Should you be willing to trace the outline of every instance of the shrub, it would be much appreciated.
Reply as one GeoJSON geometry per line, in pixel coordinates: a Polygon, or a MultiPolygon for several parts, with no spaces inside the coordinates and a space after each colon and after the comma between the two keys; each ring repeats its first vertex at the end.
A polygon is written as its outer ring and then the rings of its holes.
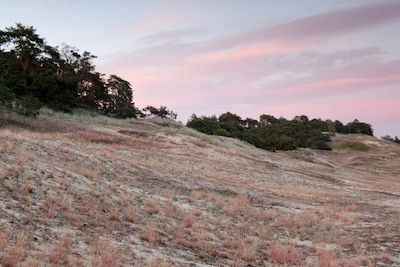
{"type": "Polygon", "coordinates": [[[35,117],[40,113],[40,109],[42,105],[40,101],[37,98],[30,96],[27,95],[17,99],[15,107],[15,110],[18,114],[31,117],[35,117]]]}
{"type": "Polygon", "coordinates": [[[214,135],[229,137],[230,135],[229,133],[226,129],[220,128],[216,130],[215,129],[214,135]]]}
{"type": "Polygon", "coordinates": [[[8,88],[4,86],[0,86],[0,103],[6,106],[7,107],[11,108],[13,102],[15,98],[15,94],[8,88]]]}
{"type": "Polygon", "coordinates": [[[288,137],[288,136],[283,135],[279,137],[278,145],[278,149],[283,150],[292,150],[296,149],[296,146],[295,141],[292,137],[288,137]]]}

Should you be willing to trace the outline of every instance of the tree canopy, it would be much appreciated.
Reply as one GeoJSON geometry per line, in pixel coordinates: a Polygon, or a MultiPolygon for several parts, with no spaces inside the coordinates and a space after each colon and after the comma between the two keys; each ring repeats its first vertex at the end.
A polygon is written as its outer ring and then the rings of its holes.
{"type": "Polygon", "coordinates": [[[121,118],[135,117],[140,113],[133,103],[132,90],[130,83],[115,75],[111,75],[107,80],[104,75],[96,71],[92,60],[97,57],[86,51],[80,53],[78,49],[65,45],[54,47],[47,45],[45,40],[38,35],[33,27],[17,24],[13,27],[9,27],[0,31],[0,103],[24,115],[35,115],[41,106],[45,105],[55,110],[69,112],[74,108],[82,108],[99,112],[106,115],[121,118]]]}
{"type": "Polygon", "coordinates": [[[288,120],[284,118],[275,118],[274,116],[265,114],[261,115],[258,120],[250,118],[243,119],[238,115],[227,112],[218,117],[214,116],[203,116],[199,117],[193,114],[187,123],[187,126],[195,129],[206,134],[232,137],[240,139],[261,148],[273,151],[278,150],[291,150],[300,147],[307,147],[325,150],[330,150],[328,143],[332,134],[333,136],[336,132],[343,133],[358,133],[372,135],[373,131],[371,125],[356,120],[345,125],[339,121],[324,120],[318,119],[309,119],[306,115],[296,116],[293,120],[288,120]]]}

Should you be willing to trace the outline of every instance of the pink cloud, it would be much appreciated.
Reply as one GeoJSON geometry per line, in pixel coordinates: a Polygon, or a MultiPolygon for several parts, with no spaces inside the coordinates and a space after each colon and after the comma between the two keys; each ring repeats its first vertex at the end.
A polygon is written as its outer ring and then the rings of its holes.
{"type": "Polygon", "coordinates": [[[199,63],[207,63],[205,64],[215,63],[237,61],[241,62],[247,60],[263,58],[269,56],[274,55],[274,56],[285,53],[297,51],[301,49],[301,45],[296,43],[287,43],[282,42],[278,43],[259,44],[232,49],[221,50],[202,53],[192,55],[187,58],[188,62],[199,63]]]}
{"type": "MultiPolygon", "coordinates": [[[[234,36],[189,43],[183,38],[192,34],[190,30],[172,30],[148,37],[147,42],[169,41],[148,48],[127,52],[101,67],[101,71],[117,73],[131,81],[135,91],[135,100],[141,107],[150,104],[165,104],[176,110],[184,121],[193,112],[204,114],[216,113],[229,110],[255,117],[262,113],[281,114],[287,116],[303,113],[315,116],[322,114],[343,116],[347,114],[362,115],[375,119],[375,115],[367,108],[379,109],[380,114],[399,114],[394,109],[400,98],[400,91],[393,94],[394,99],[383,99],[379,102],[366,101],[362,103],[357,99],[331,103],[331,99],[349,97],[354,94],[367,93],[374,90],[381,90],[384,86],[400,84],[400,60],[385,61],[385,51],[381,48],[373,46],[365,47],[337,47],[330,51],[322,40],[334,39],[341,35],[365,30],[400,18],[400,2],[382,2],[310,16],[249,32],[242,32],[234,36]],[[258,81],[257,88],[250,86],[258,81]]],[[[351,34],[345,37],[351,39],[351,34]]],[[[173,18],[170,23],[175,23],[173,18]]]]}
{"type": "Polygon", "coordinates": [[[310,38],[333,37],[339,35],[367,29],[400,18],[400,2],[396,1],[387,1],[345,9],[327,12],[326,13],[304,17],[289,22],[272,26],[268,26],[261,29],[240,34],[209,45],[208,49],[221,49],[234,46],[264,42],[272,40],[297,40],[310,38]]]}
{"type": "Polygon", "coordinates": [[[398,75],[389,75],[381,77],[364,77],[336,79],[329,80],[319,81],[286,87],[281,91],[277,94],[284,95],[308,95],[312,94],[314,95],[323,93],[328,94],[332,94],[347,93],[354,92],[358,88],[366,89],[369,88],[373,88],[386,85],[387,84],[396,83],[400,82],[400,74],[398,75]]]}

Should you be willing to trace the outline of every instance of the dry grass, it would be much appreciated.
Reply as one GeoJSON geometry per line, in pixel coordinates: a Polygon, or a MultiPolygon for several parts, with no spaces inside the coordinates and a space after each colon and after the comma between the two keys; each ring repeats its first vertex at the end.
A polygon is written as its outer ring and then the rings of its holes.
{"type": "Polygon", "coordinates": [[[207,144],[209,144],[226,148],[227,148],[231,147],[226,143],[222,137],[218,136],[211,136],[197,131],[191,128],[186,127],[182,127],[184,128],[179,129],[178,133],[190,136],[196,138],[193,140],[191,140],[193,144],[200,147],[204,147],[204,143],[203,145],[199,140],[207,144]]]}
{"type": "Polygon", "coordinates": [[[174,128],[182,128],[183,126],[183,124],[172,119],[164,118],[159,118],[155,117],[153,118],[148,118],[144,119],[144,121],[152,123],[163,127],[174,128]]]}
{"type": "Polygon", "coordinates": [[[157,243],[158,239],[158,233],[156,228],[152,226],[146,226],[144,230],[142,232],[140,236],[141,239],[146,241],[154,245],[157,243]]]}
{"type": "Polygon", "coordinates": [[[341,144],[339,147],[339,149],[345,149],[362,152],[366,152],[370,150],[370,147],[367,145],[363,143],[359,142],[348,142],[341,144]]]}
{"type": "Polygon", "coordinates": [[[97,117],[53,114],[41,115],[51,126],[66,123],[62,129],[36,130],[14,124],[0,128],[0,261],[3,266],[189,266],[199,264],[214,266],[255,266],[312,264],[310,266],[375,266],[379,261],[387,266],[398,265],[396,255],[399,246],[398,233],[400,183],[397,179],[399,148],[386,143],[374,145],[375,140],[338,136],[340,142],[366,142],[375,149],[360,154],[349,150],[326,152],[303,150],[281,153],[272,153],[260,150],[228,138],[208,136],[183,128],[165,128],[164,122],[136,121],[102,121],[97,117]]]}
{"type": "Polygon", "coordinates": [[[146,267],[173,267],[176,266],[172,263],[171,263],[168,261],[160,259],[154,259],[156,260],[151,260],[144,265],[146,267]]]}
{"type": "Polygon", "coordinates": [[[239,251],[240,259],[241,259],[247,262],[252,262],[256,259],[257,251],[258,250],[257,245],[252,244],[251,240],[250,242],[249,242],[245,240],[241,240],[239,244],[239,251]]]}
{"type": "Polygon", "coordinates": [[[151,215],[159,213],[160,209],[160,207],[159,203],[155,200],[149,200],[148,202],[147,200],[146,207],[146,212],[151,215]]]}
{"type": "Polygon", "coordinates": [[[281,264],[296,265],[300,265],[303,257],[301,251],[294,246],[290,244],[285,245],[283,244],[271,244],[267,250],[266,255],[268,260],[274,263],[281,264]]]}
{"type": "Polygon", "coordinates": [[[61,236],[60,238],[54,245],[50,255],[50,260],[52,263],[59,264],[66,264],[68,261],[68,256],[71,252],[70,251],[72,243],[72,238],[68,235],[64,234],[66,235],[61,236]]]}
{"type": "Polygon", "coordinates": [[[8,267],[17,266],[17,264],[24,261],[28,255],[28,249],[31,241],[28,235],[22,232],[20,232],[13,236],[3,235],[2,238],[4,240],[0,241],[3,243],[2,248],[4,252],[1,259],[2,266],[8,267]]]}
{"type": "Polygon", "coordinates": [[[97,240],[93,246],[93,266],[106,267],[118,266],[121,258],[121,255],[117,253],[116,249],[111,245],[109,240],[103,239],[99,239],[101,240],[97,240]]]}

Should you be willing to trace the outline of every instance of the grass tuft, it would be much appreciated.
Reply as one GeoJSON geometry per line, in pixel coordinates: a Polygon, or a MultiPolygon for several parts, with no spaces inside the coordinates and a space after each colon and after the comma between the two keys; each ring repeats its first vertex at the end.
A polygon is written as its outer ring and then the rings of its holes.
{"type": "Polygon", "coordinates": [[[199,139],[204,142],[209,144],[217,146],[226,148],[230,148],[229,144],[225,143],[222,137],[209,135],[199,132],[191,128],[187,127],[181,127],[183,128],[179,129],[179,133],[193,137],[199,139]]]}
{"type": "Polygon", "coordinates": [[[353,150],[354,151],[366,152],[370,150],[370,148],[369,146],[365,144],[360,142],[355,142],[356,141],[352,142],[348,142],[344,143],[339,146],[339,149],[353,150]]]}

